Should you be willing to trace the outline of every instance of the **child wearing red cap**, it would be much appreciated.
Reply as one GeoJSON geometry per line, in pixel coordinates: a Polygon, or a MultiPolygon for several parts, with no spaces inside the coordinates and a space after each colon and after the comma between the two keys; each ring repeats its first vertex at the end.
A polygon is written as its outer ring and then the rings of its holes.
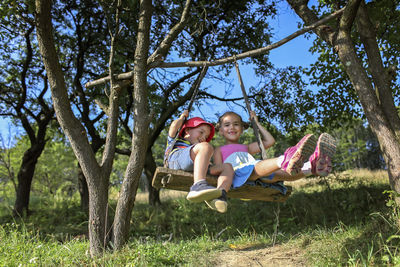
{"type": "Polygon", "coordinates": [[[234,173],[231,164],[226,163],[210,166],[210,161],[214,151],[213,147],[209,143],[214,136],[215,130],[214,125],[197,116],[187,120],[189,113],[186,109],[177,120],[173,121],[169,128],[166,153],[165,154],[165,159],[168,163],[168,167],[172,169],[179,169],[187,171],[193,171],[194,181],[187,196],[188,201],[199,202],[205,201],[209,207],[221,213],[227,212],[227,203],[226,192],[230,189],[234,173]],[[217,188],[211,186],[207,183],[205,178],[208,171],[213,175],[218,175],[217,188]],[[178,139],[173,143],[175,136],[180,128],[178,139]]]}

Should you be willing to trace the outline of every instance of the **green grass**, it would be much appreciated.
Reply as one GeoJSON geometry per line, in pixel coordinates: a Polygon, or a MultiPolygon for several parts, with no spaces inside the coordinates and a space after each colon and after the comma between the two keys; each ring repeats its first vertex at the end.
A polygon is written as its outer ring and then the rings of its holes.
{"type": "Polygon", "coordinates": [[[298,248],[302,250],[310,266],[367,266],[396,265],[400,264],[400,258],[398,250],[400,244],[399,223],[400,219],[398,207],[392,202],[393,195],[382,193],[389,189],[387,178],[383,172],[357,172],[331,175],[326,179],[309,179],[294,183],[294,192],[287,202],[282,204],[254,201],[230,200],[229,211],[225,214],[219,214],[207,209],[204,204],[191,204],[183,198],[165,200],[161,207],[152,207],[143,202],[136,202],[132,217],[132,224],[129,243],[121,250],[116,252],[107,251],[101,258],[91,259],[88,252],[89,245],[85,235],[87,231],[87,217],[79,208],[79,200],[76,195],[72,197],[60,195],[56,197],[32,195],[31,208],[34,212],[29,218],[13,219],[10,215],[10,201],[0,202],[0,266],[51,266],[55,265],[70,266],[161,266],[211,266],[214,254],[225,250],[255,248],[268,248],[274,243],[284,247],[298,248]],[[279,212],[279,225],[276,232],[276,219],[279,212]]]}

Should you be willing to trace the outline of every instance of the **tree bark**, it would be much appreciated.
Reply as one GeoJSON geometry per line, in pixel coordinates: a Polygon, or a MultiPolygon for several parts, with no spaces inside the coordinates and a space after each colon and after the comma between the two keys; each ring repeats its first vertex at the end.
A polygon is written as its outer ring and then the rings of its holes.
{"type": "MultiPolygon", "coordinates": [[[[78,183],[78,187],[80,195],[80,204],[82,211],[88,213],[89,205],[89,191],[86,177],[85,176],[79,163],[78,164],[78,173],[77,177],[78,183]]],[[[87,122],[84,118],[84,123],[89,126],[89,130],[88,130],[90,137],[91,135],[92,141],[91,146],[94,153],[96,154],[96,153],[101,147],[104,143],[103,139],[101,139],[97,133],[93,132],[94,126],[91,122],[87,122]],[[93,128],[92,130],[90,129],[93,128]]]]}
{"type": "Polygon", "coordinates": [[[88,213],[89,205],[89,192],[88,187],[85,176],[84,176],[83,172],[78,163],[78,176],[77,174],[78,180],[78,187],[80,195],[80,206],[82,210],[83,211],[87,213],[88,213]]]}
{"type": "Polygon", "coordinates": [[[148,190],[149,194],[148,199],[150,205],[154,206],[159,205],[161,204],[160,197],[160,191],[153,187],[152,185],[152,181],[156,168],[157,167],[153,157],[151,149],[149,150],[148,150],[146,154],[145,169],[145,173],[147,178],[148,184],[148,190]]]}

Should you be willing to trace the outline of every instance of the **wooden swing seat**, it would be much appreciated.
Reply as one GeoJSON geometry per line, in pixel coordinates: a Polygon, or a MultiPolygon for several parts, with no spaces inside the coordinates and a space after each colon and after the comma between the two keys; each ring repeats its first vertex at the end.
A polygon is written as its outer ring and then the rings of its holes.
{"type": "MultiPolygon", "coordinates": [[[[163,167],[158,167],[155,172],[152,183],[153,187],[157,189],[163,188],[189,192],[188,191],[193,183],[193,173],[180,170],[175,170],[163,167]]],[[[287,192],[285,196],[279,191],[275,189],[271,188],[266,188],[259,186],[244,185],[239,188],[230,190],[227,194],[229,198],[237,198],[247,200],[257,200],[275,202],[285,202],[292,192],[292,188],[290,186],[286,186],[287,188],[287,192]]],[[[208,175],[206,179],[209,184],[213,186],[217,186],[217,180],[215,176],[208,175]]]]}

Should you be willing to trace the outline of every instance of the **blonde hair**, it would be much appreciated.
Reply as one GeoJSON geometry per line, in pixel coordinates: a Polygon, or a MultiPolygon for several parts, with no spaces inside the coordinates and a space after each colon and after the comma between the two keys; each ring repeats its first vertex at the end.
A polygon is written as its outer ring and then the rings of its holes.
{"type": "Polygon", "coordinates": [[[227,111],[219,117],[217,124],[215,125],[216,131],[219,131],[222,121],[226,116],[233,115],[237,116],[239,118],[243,128],[246,129],[250,128],[249,127],[249,123],[248,122],[244,122],[241,116],[235,112],[231,111],[227,111]]]}

